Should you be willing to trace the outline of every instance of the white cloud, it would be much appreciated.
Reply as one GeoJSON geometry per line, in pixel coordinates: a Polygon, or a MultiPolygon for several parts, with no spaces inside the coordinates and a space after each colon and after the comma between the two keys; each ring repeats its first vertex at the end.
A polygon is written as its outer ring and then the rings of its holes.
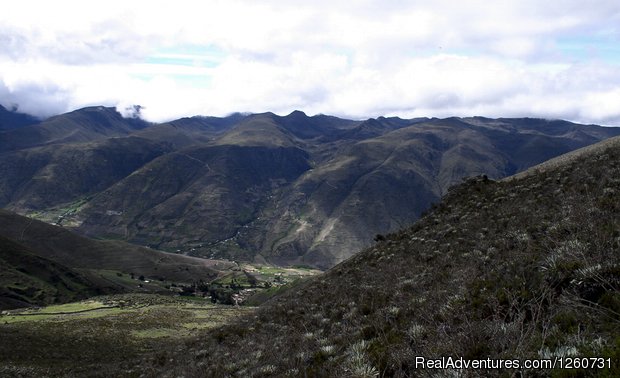
{"type": "Polygon", "coordinates": [[[0,17],[0,104],[19,104],[21,110],[43,116],[94,104],[117,105],[142,104],[144,117],[157,121],[195,114],[221,115],[236,111],[271,111],[286,113],[294,109],[362,118],[381,115],[422,116],[478,115],[495,116],[540,116],[596,123],[620,124],[620,109],[616,106],[620,84],[620,52],[612,52],[620,38],[620,5],[612,1],[466,1],[457,3],[445,0],[425,1],[260,1],[108,1],[99,3],[78,1],[39,2],[24,0],[6,5],[0,17]]]}

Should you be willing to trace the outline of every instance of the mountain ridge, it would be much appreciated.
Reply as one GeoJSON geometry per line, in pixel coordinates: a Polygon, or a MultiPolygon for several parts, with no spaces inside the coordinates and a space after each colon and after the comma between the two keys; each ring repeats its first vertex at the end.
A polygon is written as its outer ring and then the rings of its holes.
{"type": "MultiPolygon", "coordinates": [[[[376,234],[389,233],[416,220],[420,214],[464,177],[482,174],[497,180],[572,150],[620,134],[620,129],[580,125],[565,121],[524,118],[425,118],[407,119],[379,117],[367,120],[347,120],[325,115],[308,116],[299,110],[283,117],[272,113],[236,114],[229,117],[191,117],[160,124],[148,124],[135,119],[125,119],[112,108],[94,107],[54,117],[41,123],[12,130],[27,134],[38,127],[56,137],[31,136],[30,143],[3,139],[10,148],[0,151],[0,206],[50,222],[59,223],[90,236],[120,239],[155,248],[212,258],[266,261],[288,265],[300,264],[328,268],[371,243],[376,234]]],[[[5,132],[2,136],[17,135],[5,132]]]]}
{"type": "Polygon", "coordinates": [[[110,137],[126,135],[132,132],[147,127],[148,123],[138,118],[125,118],[114,108],[99,106],[94,106],[73,111],[65,114],[54,116],[35,124],[7,130],[0,133],[0,153],[7,151],[12,151],[26,148],[52,144],[82,142],[87,142],[110,137]]]}

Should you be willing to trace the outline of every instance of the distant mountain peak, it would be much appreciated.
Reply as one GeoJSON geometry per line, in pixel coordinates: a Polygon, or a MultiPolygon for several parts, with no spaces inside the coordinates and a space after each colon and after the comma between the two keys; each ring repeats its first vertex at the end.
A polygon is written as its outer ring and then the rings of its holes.
{"type": "Polygon", "coordinates": [[[302,111],[298,110],[294,110],[289,114],[285,117],[303,117],[307,118],[308,117],[306,113],[302,111]]]}

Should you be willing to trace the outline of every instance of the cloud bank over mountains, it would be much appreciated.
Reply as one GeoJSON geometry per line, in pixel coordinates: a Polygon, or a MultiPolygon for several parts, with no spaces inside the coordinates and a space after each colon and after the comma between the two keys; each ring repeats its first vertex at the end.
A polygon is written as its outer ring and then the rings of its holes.
{"type": "Polygon", "coordinates": [[[271,1],[100,2],[57,1],[52,3],[31,1],[13,2],[0,14],[0,104],[42,117],[89,105],[104,104],[124,109],[133,104],[143,105],[142,116],[156,122],[195,114],[222,115],[237,111],[288,113],[294,109],[357,118],[385,115],[412,116],[533,116],[605,124],[620,124],[620,4],[613,1],[558,1],[541,3],[533,0],[484,2],[416,1],[271,1]]]}

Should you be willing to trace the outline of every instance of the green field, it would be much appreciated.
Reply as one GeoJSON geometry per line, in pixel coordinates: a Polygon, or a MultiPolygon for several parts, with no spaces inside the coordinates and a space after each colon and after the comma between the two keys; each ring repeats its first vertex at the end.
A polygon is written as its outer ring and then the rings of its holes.
{"type": "Polygon", "coordinates": [[[226,306],[214,304],[205,299],[175,297],[147,294],[127,294],[123,295],[103,296],[84,301],[38,308],[4,311],[0,316],[0,376],[43,376],[72,375],[105,376],[121,367],[131,375],[131,361],[153,358],[153,364],[157,363],[157,350],[169,350],[201,337],[207,331],[236,319],[240,316],[255,311],[253,307],[226,306]]]}
{"type": "Polygon", "coordinates": [[[70,203],[43,210],[28,213],[26,216],[52,224],[62,224],[63,226],[74,227],[79,226],[80,222],[75,220],[73,216],[88,202],[88,198],[81,198],[70,203]]]}
{"type": "Polygon", "coordinates": [[[303,280],[321,273],[320,270],[302,267],[288,268],[257,264],[242,264],[237,268],[215,280],[209,284],[209,290],[212,296],[217,298],[218,302],[231,304],[235,303],[252,305],[256,306],[263,303],[276,294],[286,290],[303,280]]]}

